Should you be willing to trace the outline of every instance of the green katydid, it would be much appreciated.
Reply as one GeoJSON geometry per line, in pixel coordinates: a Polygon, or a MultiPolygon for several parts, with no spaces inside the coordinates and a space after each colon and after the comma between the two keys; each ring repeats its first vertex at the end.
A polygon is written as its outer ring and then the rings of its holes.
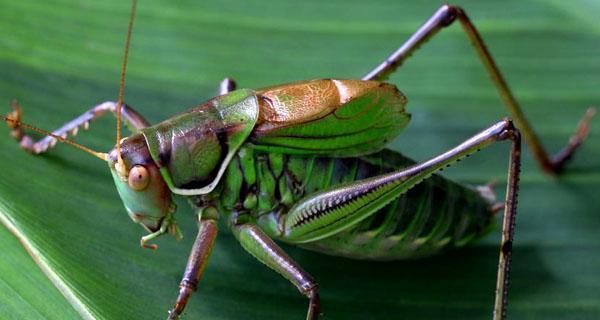
{"type": "Polygon", "coordinates": [[[177,233],[170,194],[179,194],[189,197],[199,216],[199,232],[182,282],[180,294],[170,316],[175,317],[181,313],[191,293],[196,287],[216,236],[216,219],[226,220],[246,250],[295,284],[310,300],[308,318],[317,318],[319,309],[318,290],[315,281],[278,247],[272,238],[328,253],[368,259],[395,259],[432,254],[445,249],[463,245],[485,234],[492,222],[492,203],[478,193],[437,176],[422,181],[441,168],[497,140],[513,140],[504,222],[495,317],[505,318],[507,280],[514,221],[519,160],[519,135],[508,120],[502,120],[446,153],[417,165],[397,153],[381,149],[407,125],[410,116],[404,110],[406,99],[394,86],[380,82],[424,42],[442,28],[456,20],[460,21],[493,79],[512,117],[526,139],[543,169],[549,172],[558,172],[586,136],[588,123],[593,111],[588,112],[567,148],[553,159],[548,157],[520,110],[477,32],[464,13],[457,7],[443,6],[396,52],[361,80],[315,80],[256,90],[233,90],[235,85],[230,79],[223,82],[221,96],[187,112],[152,126],[130,107],[122,105],[123,83],[118,103],[102,103],[35,144],[24,132],[18,108],[6,119],[23,147],[33,153],[42,153],[65,136],[107,111],[123,116],[134,132],[133,136],[117,142],[117,148],[108,154],[92,153],[108,161],[120,194],[131,217],[153,233],[142,239],[142,246],[153,247],[147,241],[167,232],[177,233]],[[359,236],[373,244],[367,248],[352,243],[359,236]],[[434,198],[437,206],[425,206],[434,198]]]}

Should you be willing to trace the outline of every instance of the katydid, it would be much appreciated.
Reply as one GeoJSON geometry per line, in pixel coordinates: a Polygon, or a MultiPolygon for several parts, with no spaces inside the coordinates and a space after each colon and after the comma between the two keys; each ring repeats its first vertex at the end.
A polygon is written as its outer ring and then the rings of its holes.
{"type": "Polygon", "coordinates": [[[522,134],[542,169],[551,174],[558,174],[587,136],[589,123],[595,111],[589,108],[566,147],[555,156],[549,156],[526,119],[478,32],[462,9],[449,5],[442,6],[396,51],[360,80],[319,79],[255,89],[237,89],[234,80],[226,79],[220,85],[220,95],[199,106],[154,125],[150,124],[142,115],[123,103],[125,71],[136,4],[133,0],[118,101],[102,103],[51,133],[23,123],[20,108],[15,102],[11,113],[3,118],[12,129],[12,134],[24,149],[35,154],[45,153],[59,141],[71,144],[107,162],[127,212],[132,219],[150,232],[140,240],[142,247],[156,249],[150,240],[167,233],[179,236],[172,195],[187,196],[198,217],[198,230],[180,286],[180,292],[168,315],[169,319],[178,318],[198,285],[216,238],[218,221],[225,221],[245,250],[294,284],[309,300],[307,319],[318,319],[320,305],[318,283],[276,244],[275,240],[330,254],[359,259],[388,260],[421,257],[463,246],[483,236],[493,227],[494,212],[504,209],[495,304],[493,310],[493,319],[506,319],[508,284],[516,211],[522,134]],[[394,85],[382,82],[425,42],[455,21],[459,21],[496,86],[512,120],[500,120],[446,152],[418,164],[397,152],[385,149],[386,143],[401,133],[411,119],[405,108],[407,99],[394,85]],[[500,206],[482,190],[459,185],[434,173],[495,142],[511,141],[506,198],[500,206]],[[115,148],[107,153],[97,152],[66,139],[107,111],[117,115],[117,140],[115,148]],[[47,135],[37,142],[24,133],[25,128],[47,135]],[[120,119],[125,121],[132,135],[121,140],[120,119]]]}

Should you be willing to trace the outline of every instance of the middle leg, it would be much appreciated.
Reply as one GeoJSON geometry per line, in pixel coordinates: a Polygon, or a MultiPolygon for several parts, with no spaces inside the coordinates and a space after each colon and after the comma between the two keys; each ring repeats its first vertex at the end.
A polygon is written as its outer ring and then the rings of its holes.
{"type": "Polygon", "coordinates": [[[290,257],[267,235],[258,227],[254,224],[249,222],[241,222],[246,219],[238,219],[232,217],[231,227],[234,234],[244,249],[247,251],[261,262],[277,272],[294,284],[300,292],[309,298],[309,303],[306,320],[314,320],[318,319],[320,306],[320,301],[317,282],[290,257]]]}
{"type": "Polygon", "coordinates": [[[203,219],[199,216],[198,228],[198,233],[190,254],[186,267],[183,278],[180,284],[180,290],[175,305],[169,312],[168,319],[178,319],[192,294],[196,291],[198,284],[202,276],[212,250],[217,233],[217,224],[216,220],[210,219],[203,219]]]}

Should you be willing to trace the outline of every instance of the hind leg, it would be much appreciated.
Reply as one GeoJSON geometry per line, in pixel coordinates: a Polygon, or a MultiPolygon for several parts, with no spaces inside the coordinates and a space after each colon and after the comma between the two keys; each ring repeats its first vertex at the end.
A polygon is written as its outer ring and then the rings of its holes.
{"type": "Polygon", "coordinates": [[[464,10],[460,7],[446,4],[440,7],[409,39],[387,58],[361,79],[366,80],[384,80],[409,58],[417,49],[443,29],[458,21],[474,47],[482,63],[491,79],[508,111],[511,118],[519,129],[534,155],[540,167],[549,174],[556,174],[560,173],[576,151],[586,138],[588,134],[590,121],[596,112],[594,108],[589,108],[582,118],[576,130],[565,147],[554,155],[549,155],[524,114],[520,106],[474,24],[470,20],[464,10]]]}
{"type": "Polygon", "coordinates": [[[302,244],[317,241],[343,231],[359,223],[373,214],[393,200],[439,170],[497,141],[512,140],[512,145],[509,160],[507,191],[504,206],[504,214],[498,271],[494,320],[506,319],[506,309],[512,248],[516,215],[521,146],[520,134],[510,120],[502,120],[448,151],[431,159],[400,170],[349,183],[338,185],[307,195],[293,206],[286,215],[282,217],[280,236],[285,242],[302,244]]]}

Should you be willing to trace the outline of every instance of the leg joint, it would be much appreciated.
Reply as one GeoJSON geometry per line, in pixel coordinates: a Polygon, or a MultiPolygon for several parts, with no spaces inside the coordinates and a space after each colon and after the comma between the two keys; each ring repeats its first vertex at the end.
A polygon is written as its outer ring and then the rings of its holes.
{"type": "Polygon", "coordinates": [[[185,278],[181,281],[180,286],[180,288],[184,288],[189,289],[195,292],[197,289],[198,282],[192,279],[185,278]]]}
{"type": "Polygon", "coordinates": [[[318,284],[316,282],[312,281],[308,282],[306,282],[301,284],[301,290],[303,294],[310,297],[311,296],[315,294],[318,294],[319,288],[318,284]]]}
{"type": "Polygon", "coordinates": [[[502,132],[500,132],[499,136],[499,140],[506,140],[519,141],[520,139],[520,132],[514,125],[513,121],[507,118],[504,120],[506,121],[506,125],[502,132]]]}
{"type": "Polygon", "coordinates": [[[299,279],[299,280],[296,284],[297,289],[304,295],[310,298],[310,297],[314,295],[318,295],[319,289],[318,283],[309,275],[305,275],[304,279],[299,279]]]}
{"type": "Polygon", "coordinates": [[[443,15],[441,22],[441,26],[443,27],[447,27],[451,25],[458,17],[459,16],[464,14],[464,11],[460,7],[452,5],[446,4],[441,7],[439,13],[443,15]]]}
{"type": "Polygon", "coordinates": [[[501,251],[504,256],[511,254],[512,250],[513,244],[512,240],[508,239],[503,243],[501,247],[501,251]]]}

